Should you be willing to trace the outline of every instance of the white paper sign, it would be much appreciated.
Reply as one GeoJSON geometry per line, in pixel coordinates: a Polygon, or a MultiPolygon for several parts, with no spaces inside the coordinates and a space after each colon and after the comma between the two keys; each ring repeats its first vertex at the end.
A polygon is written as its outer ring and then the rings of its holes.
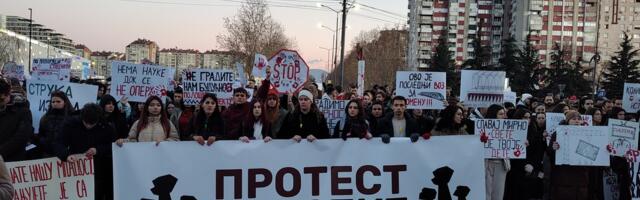
{"type": "Polygon", "coordinates": [[[365,199],[418,199],[423,189],[453,199],[457,199],[454,195],[459,187],[468,189],[468,194],[463,199],[485,199],[485,174],[483,166],[482,145],[476,136],[436,136],[427,141],[421,140],[413,144],[406,138],[392,138],[390,144],[383,144],[380,140],[340,139],[322,139],[310,143],[305,140],[299,143],[288,140],[276,140],[266,143],[259,141],[244,143],[237,141],[219,141],[210,147],[198,145],[194,142],[164,142],[157,146],[151,143],[128,143],[121,147],[113,146],[115,199],[158,199],[151,189],[157,186],[153,191],[169,194],[175,199],[188,196],[198,199],[365,199]],[[186,167],[184,163],[194,163],[186,167]]]}
{"type": "Polygon", "coordinates": [[[493,104],[502,104],[504,100],[505,77],[506,75],[504,71],[490,71],[468,70],[462,70],[461,77],[461,84],[460,97],[464,105],[470,107],[488,107],[493,104]]]}
{"type": "Polygon", "coordinates": [[[514,104],[515,105],[516,105],[517,95],[515,92],[509,91],[505,91],[504,94],[504,102],[510,102],[514,104]]]}
{"type": "Polygon", "coordinates": [[[638,149],[638,135],[640,128],[640,123],[636,122],[626,121],[613,119],[609,119],[608,125],[611,130],[611,135],[609,143],[612,145],[613,149],[612,155],[624,157],[629,150],[638,149]]]}
{"type": "Polygon", "coordinates": [[[13,185],[15,193],[13,199],[17,200],[30,199],[61,199],[90,200],[94,200],[94,170],[93,159],[88,159],[85,157],[80,157],[75,163],[63,162],[55,157],[52,158],[6,163],[13,185]]]}
{"type": "Polygon", "coordinates": [[[485,134],[488,136],[488,140],[484,145],[485,150],[484,157],[488,159],[495,158],[525,159],[527,154],[525,142],[527,141],[528,120],[511,120],[489,119],[475,119],[475,135],[480,135],[485,134]]]}
{"type": "Polygon", "coordinates": [[[110,94],[117,99],[120,99],[125,96],[128,97],[128,100],[134,102],[145,102],[148,97],[155,96],[161,97],[162,100],[166,96],[171,87],[171,82],[173,79],[175,72],[175,68],[171,68],[159,66],[114,61],[111,66],[112,84],[110,94]]]}
{"type": "Polygon", "coordinates": [[[35,133],[39,132],[40,119],[46,112],[48,110],[51,98],[50,96],[52,92],[59,90],[65,93],[69,99],[73,107],[77,110],[82,108],[87,103],[95,103],[97,98],[98,86],[95,85],[81,84],[59,81],[43,81],[32,79],[27,81],[27,97],[30,103],[30,109],[32,113],[32,125],[35,133]]]}
{"type": "Polygon", "coordinates": [[[422,72],[398,71],[396,74],[396,95],[403,96],[407,99],[407,109],[444,109],[444,103],[446,100],[446,73],[442,72],[422,72]]]}
{"type": "Polygon", "coordinates": [[[627,113],[637,113],[640,108],[640,83],[625,83],[624,85],[623,98],[623,107],[627,113]]]}
{"type": "Polygon", "coordinates": [[[72,58],[54,58],[50,59],[46,58],[38,58],[33,60],[32,67],[32,73],[33,79],[39,80],[54,81],[66,81],[66,82],[70,81],[71,73],[71,68],[72,58]]]}
{"type": "MultiPolygon", "coordinates": [[[[555,130],[556,132],[556,127],[560,126],[560,124],[564,119],[565,121],[565,115],[561,113],[552,113],[548,112],[544,115],[546,115],[546,129],[547,133],[552,134],[555,130]]],[[[584,125],[591,126],[593,125],[592,116],[590,115],[581,115],[582,118],[584,122],[583,126],[584,125]]]]}
{"type": "Polygon", "coordinates": [[[282,94],[285,94],[289,92],[294,93],[303,87],[308,79],[309,73],[309,67],[304,60],[298,53],[297,51],[289,50],[281,50],[270,58],[268,65],[272,67],[270,79],[273,86],[276,87],[277,91],[282,94]]]}
{"type": "Polygon", "coordinates": [[[187,105],[198,105],[203,96],[207,93],[214,93],[218,99],[218,104],[224,106],[230,105],[232,101],[233,87],[235,80],[235,73],[230,70],[197,69],[187,69],[182,72],[183,102],[187,105]]]}
{"type": "Polygon", "coordinates": [[[590,166],[609,166],[609,153],[607,150],[607,145],[609,141],[610,130],[609,127],[601,126],[559,126],[557,129],[557,141],[560,147],[556,152],[556,165],[590,166]]]}
{"type": "Polygon", "coordinates": [[[14,62],[8,62],[3,65],[2,71],[1,71],[3,76],[6,78],[15,78],[21,81],[24,81],[24,67],[23,65],[19,65],[14,62]]]}
{"type": "Polygon", "coordinates": [[[327,125],[329,129],[330,135],[334,136],[334,129],[336,124],[342,119],[346,117],[345,109],[349,100],[334,100],[323,98],[315,101],[319,110],[323,113],[325,118],[327,122],[327,125]]]}
{"type": "Polygon", "coordinates": [[[358,79],[357,86],[357,95],[360,97],[362,97],[364,92],[365,70],[365,61],[363,60],[359,60],[358,63],[358,74],[357,81],[358,79]]]}
{"type": "Polygon", "coordinates": [[[256,53],[254,59],[254,61],[252,71],[252,76],[255,78],[265,79],[266,75],[266,70],[268,66],[268,61],[267,57],[261,54],[256,53]]]}

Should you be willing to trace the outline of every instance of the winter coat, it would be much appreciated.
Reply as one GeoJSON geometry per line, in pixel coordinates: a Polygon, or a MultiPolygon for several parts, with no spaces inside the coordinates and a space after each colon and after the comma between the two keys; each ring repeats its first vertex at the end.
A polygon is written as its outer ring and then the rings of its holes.
{"type": "MultiPolygon", "coordinates": [[[[392,137],[393,137],[394,133],[393,124],[392,120],[394,116],[394,112],[390,112],[392,113],[389,113],[383,118],[378,121],[377,128],[376,127],[377,134],[375,134],[379,136],[383,134],[387,134],[392,137]]],[[[407,113],[404,114],[404,119],[406,120],[406,124],[405,137],[409,137],[411,134],[416,133],[422,134],[423,133],[419,133],[419,126],[415,120],[407,113]]]]}
{"type": "Polygon", "coordinates": [[[367,120],[369,123],[369,132],[375,137],[379,137],[377,129],[378,127],[377,125],[380,120],[384,118],[384,116],[378,117],[374,117],[373,115],[369,115],[368,119],[367,120]]]}
{"type": "Polygon", "coordinates": [[[325,139],[330,137],[326,119],[322,113],[318,113],[318,111],[308,112],[310,113],[305,114],[299,111],[296,111],[292,113],[288,113],[285,118],[284,123],[278,134],[278,139],[289,139],[297,135],[302,136],[300,137],[305,138],[309,135],[313,135],[319,139],[325,139]]]}
{"type": "Polygon", "coordinates": [[[132,142],[146,142],[159,141],[157,140],[164,141],[179,141],[179,137],[176,130],[175,126],[169,122],[170,127],[170,131],[167,137],[160,121],[159,117],[149,117],[148,123],[146,127],[138,133],[137,130],[137,126],[140,122],[139,120],[135,122],[129,132],[128,139],[125,141],[132,142]]]}
{"type": "Polygon", "coordinates": [[[40,149],[45,157],[55,155],[54,149],[53,145],[56,137],[62,130],[64,123],[70,116],[65,115],[62,110],[55,109],[50,111],[49,114],[45,114],[40,120],[39,130],[36,136],[37,140],[35,145],[41,148],[40,149]]]}
{"type": "Polygon", "coordinates": [[[118,139],[124,139],[128,137],[128,133],[130,129],[126,121],[125,114],[121,113],[115,114],[112,113],[105,116],[105,121],[115,129],[115,138],[118,139]]]}
{"type": "MultiPolygon", "coordinates": [[[[224,138],[224,123],[219,113],[218,114],[214,114],[206,120],[206,124],[198,125],[196,123],[197,118],[197,114],[192,117],[189,124],[190,124],[189,133],[189,138],[192,138],[194,136],[202,136],[205,140],[211,136],[215,136],[217,140],[229,139],[231,138],[224,138]]],[[[239,138],[234,138],[237,139],[239,138]]]]}
{"type": "Polygon", "coordinates": [[[225,125],[224,130],[225,135],[224,136],[225,139],[230,139],[235,140],[239,138],[242,134],[242,130],[245,126],[244,122],[247,117],[250,113],[250,107],[248,102],[243,104],[236,104],[232,105],[226,110],[222,113],[222,117],[225,125]]]}
{"type": "Polygon", "coordinates": [[[345,140],[348,138],[364,138],[366,135],[369,129],[369,125],[367,121],[363,119],[361,120],[350,118],[344,118],[337,123],[334,128],[334,133],[333,137],[336,138],[341,138],[345,140]],[[345,123],[344,125],[341,123],[345,123]]]}
{"type": "Polygon", "coordinates": [[[32,119],[31,113],[28,109],[12,106],[7,106],[5,110],[0,111],[0,154],[7,162],[24,160],[26,155],[25,147],[33,134],[32,119]]]}
{"type": "Polygon", "coordinates": [[[103,122],[99,122],[91,129],[87,129],[80,118],[80,116],[73,116],[64,122],[62,130],[56,139],[55,144],[56,154],[61,160],[65,161],[69,155],[75,154],[84,153],[91,148],[96,148],[96,157],[109,158],[111,157],[111,144],[115,139],[115,131],[113,127],[103,122]]]}
{"type": "Polygon", "coordinates": [[[0,155],[0,199],[4,199],[8,200],[13,198],[14,193],[14,189],[12,185],[12,182],[10,178],[9,172],[5,165],[3,158],[0,155]]]}
{"type": "Polygon", "coordinates": [[[418,125],[418,133],[423,134],[427,132],[430,132],[435,126],[435,119],[430,116],[426,116],[425,115],[418,117],[414,117],[414,118],[418,125]]]}

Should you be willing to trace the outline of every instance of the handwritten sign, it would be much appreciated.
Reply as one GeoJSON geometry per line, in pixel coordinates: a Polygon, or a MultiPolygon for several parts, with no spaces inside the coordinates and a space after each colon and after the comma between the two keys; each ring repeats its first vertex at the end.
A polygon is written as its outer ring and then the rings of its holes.
{"type": "Polygon", "coordinates": [[[83,157],[79,157],[77,161],[72,163],[59,161],[59,158],[52,158],[6,163],[10,177],[14,187],[14,200],[33,199],[67,199],[90,200],[94,199],[94,166],[93,159],[83,157]]]}
{"type": "Polygon", "coordinates": [[[268,65],[272,67],[272,70],[270,78],[272,85],[276,88],[279,93],[284,94],[288,92],[294,93],[303,87],[304,83],[308,80],[309,72],[309,67],[297,51],[289,50],[281,50],[269,59],[268,65]]]}
{"type": "Polygon", "coordinates": [[[407,100],[407,109],[444,109],[444,103],[446,100],[446,73],[442,72],[422,72],[398,71],[396,74],[396,94],[405,97],[407,100]]]}
{"type": "Polygon", "coordinates": [[[560,148],[556,152],[556,165],[589,166],[609,166],[610,164],[609,154],[606,147],[609,141],[610,131],[610,127],[598,126],[563,126],[565,125],[556,127],[556,138],[560,148]]]}
{"type": "Polygon", "coordinates": [[[467,70],[462,70],[461,77],[461,82],[460,97],[464,105],[470,107],[480,107],[478,108],[488,107],[493,104],[502,104],[504,101],[505,77],[506,75],[504,71],[489,71],[467,70]]]}
{"type": "Polygon", "coordinates": [[[338,122],[342,119],[346,117],[345,108],[348,101],[346,100],[333,100],[325,98],[320,99],[315,101],[315,102],[320,111],[323,113],[326,120],[331,135],[333,136],[334,132],[334,128],[338,122]]]}
{"type": "Polygon", "coordinates": [[[484,144],[485,152],[485,158],[501,158],[522,159],[526,159],[526,150],[525,141],[527,140],[528,120],[512,120],[490,119],[477,119],[475,122],[475,135],[487,134],[489,140],[484,144]]]}
{"type": "Polygon", "coordinates": [[[184,103],[187,105],[198,105],[202,97],[207,93],[214,93],[218,99],[218,104],[224,106],[230,105],[232,101],[233,87],[235,80],[235,73],[230,70],[195,69],[183,70],[182,77],[182,82],[184,103]]]}
{"type": "MultiPolygon", "coordinates": [[[[556,131],[556,129],[565,118],[565,115],[561,113],[553,113],[547,112],[546,115],[546,129],[547,133],[551,134],[556,131]]],[[[592,126],[593,124],[592,116],[590,115],[581,115],[583,121],[583,125],[585,125],[592,126]]]]}
{"type": "Polygon", "coordinates": [[[640,123],[636,122],[626,121],[613,119],[609,119],[608,125],[611,130],[611,134],[609,143],[613,146],[612,155],[623,157],[630,150],[634,149],[638,149],[638,132],[640,129],[640,123]]]}
{"type": "Polygon", "coordinates": [[[128,63],[126,62],[114,61],[111,66],[112,84],[111,95],[118,99],[120,99],[125,96],[129,98],[129,101],[138,102],[145,102],[148,97],[153,96],[165,97],[170,89],[171,81],[175,73],[175,68],[171,68],[158,66],[139,64],[128,63]]]}
{"type": "Polygon", "coordinates": [[[8,62],[4,64],[1,73],[2,71],[2,75],[6,78],[15,78],[21,81],[24,81],[24,67],[23,65],[19,65],[14,62],[8,62]]]}
{"type": "Polygon", "coordinates": [[[254,76],[254,78],[258,78],[263,79],[266,77],[266,70],[268,66],[268,61],[267,57],[261,54],[256,53],[254,59],[254,61],[252,71],[252,76],[254,76]]]}
{"type": "Polygon", "coordinates": [[[37,80],[60,81],[66,81],[66,82],[70,81],[71,74],[71,70],[72,58],[51,58],[53,59],[45,58],[39,58],[37,59],[33,59],[32,68],[33,73],[32,74],[33,78],[37,80]]]}
{"type": "Polygon", "coordinates": [[[623,107],[627,113],[637,113],[640,108],[640,84],[638,83],[625,83],[624,85],[623,98],[623,107]]]}
{"type": "Polygon", "coordinates": [[[59,81],[45,81],[32,79],[27,81],[27,97],[30,103],[30,109],[32,113],[32,125],[35,133],[39,132],[39,124],[41,118],[48,110],[51,98],[50,94],[56,91],[61,91],[65,93],[69,99],[73,107],[77,110],[82,108],[87,103],[95,102],[97,97],[98,90],[98,86],[95,85],[81,84],[59,81]]]}

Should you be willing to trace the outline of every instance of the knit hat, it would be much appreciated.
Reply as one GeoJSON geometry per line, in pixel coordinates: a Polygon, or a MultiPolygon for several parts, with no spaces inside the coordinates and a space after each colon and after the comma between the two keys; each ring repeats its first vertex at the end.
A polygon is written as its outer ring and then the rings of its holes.
{"type": "Polygon", "coordinates": [[[300,99],[300,97],[305,96],[309,98],[310,99],[314,99],[314,97],[312,93],[310,91],[306,90],[301,90],[298,95],[298,99],[300,99]]]}
{"type": "Polygon", "coordinates": [[[568,111],[565,115],[565,120],[566,118],[567,122],[572,119],[577,117],[581,117],[580,113],[576,111],[568,111]]]}
{"type": "Polygon", "coordinates": [[[279,94],[279,93],[275,87],[271,86],[269,87],[271,88],[269,88],[267,96],[272,95],[278,96],[279,94]]]}

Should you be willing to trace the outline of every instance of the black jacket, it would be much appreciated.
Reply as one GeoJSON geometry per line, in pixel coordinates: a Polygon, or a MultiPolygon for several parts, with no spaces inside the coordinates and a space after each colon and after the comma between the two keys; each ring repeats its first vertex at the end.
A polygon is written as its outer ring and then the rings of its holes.
{"type": "Polygon", "coordinates": [[[51,110],[49,114],[45,114],[40,120],[39,131],[36,137],[38,140],[36,145],[42,149],[43,156],[51,156],[55,155],[55,152],[53,146],[56,136],[62,131],[62,127],[65,121],[68,117],[63,110],[51,110]]]}
{"type": "Polygon", "coordinates": [[[298,135],[305,139],[309,135],[313,135],[319,139],[325,139],[330,137],[326,119],[322,113],[311,112],[304,114],[298,111],[292,113],[288,113],[285,119],[281,129],[278,135],[278,139],[289,139],[296,135],[298,135]]]}
{"type": "Polygon", "coordinates": [[[26,155],[25,148],[29,140],[33,136],[32,118],[31,113],[28,109],[23,109],[13,106],[8,106],[4,111],[0,111],[0,154],[7,162],[24,160],[26,155]]]}
{"type": "Polygon", "coordinates": [[[128,136],[130,128],[127,122],[126,121],[126,117],[122,114],[110,114],[105,116],[106,122],[107,123],[113,127],[115,131],[115,139],[126,139],[128,136]]]}
{"type": "Polygon", "coordinates": [[[368,131],[369,127],[369,126],[368,122],[364,119],[361,120],[345,118],[344,121],[342,120],[337,123],[334,128],[334,138],[341,138],[345,140],[350,137],[360,138],[364,138],[368,131]],[[347,123],[343,125],[342,124],[342,123],[347,123]]]}
{"type": "Polygon", "coordinates": [[[79,116],[74,116],[65,121],[62,131],[58,136],[55,144],[56,154],[61,160],[66,161],[68,155],[85,153],[89,148],[96,148],[96,153],[95,157],[97,162],[99,158],[107,159],[111,160],[111,144],[115,139],[115,131],[113,127],[107,123],[101,122],[91,129],[86,129],[82,121],[79,116]]]}
{"type": "MultiPolygon", "coordinates": [[[[388,113],[385,117],[379,120],[377,126],[376,130],[377,132],[374,136],[379,136],[383,134],[387,134],[392,137],[393,137],[394,133],[393,124],[392,120],[394,116],[394,115],[393,111],[392,113],[388,113]]],[[[417,122],[407,113],[405,113],[404,116],[406,123],[405,137],[409,137],[411,134],[416,133],[422,134],[423,133],[419,133],[419,128],[420,128],[417,122]]]]}

